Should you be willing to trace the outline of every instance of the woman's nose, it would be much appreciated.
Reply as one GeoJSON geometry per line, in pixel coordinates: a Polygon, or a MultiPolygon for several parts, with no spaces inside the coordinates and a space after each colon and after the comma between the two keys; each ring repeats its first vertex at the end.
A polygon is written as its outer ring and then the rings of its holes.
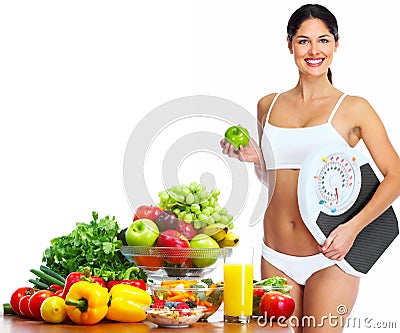
{"type": "Polygon", "coordinates": [[[315,43],[310,43],[310,47],[308,52],[309,52],[310,55],[315,55],[319,54],[319,49],[317,44],[315,43]]]}

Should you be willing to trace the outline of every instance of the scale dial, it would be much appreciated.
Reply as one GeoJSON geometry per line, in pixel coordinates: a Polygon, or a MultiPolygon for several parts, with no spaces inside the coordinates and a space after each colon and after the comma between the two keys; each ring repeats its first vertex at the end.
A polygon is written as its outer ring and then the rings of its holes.
{"type": "Polygon", "coordinates": [[[359,166],[356,163],[356,157],[341,153],[335,153],[322,157],[320,161],[321,164],[314,178],[315,180],[315,192],[317,196],[318,204],[320,205],[321,211],[329,215],[338,215],[347,211],[354,203],[358,197],[361,185],[361,175],[359,166]]]}

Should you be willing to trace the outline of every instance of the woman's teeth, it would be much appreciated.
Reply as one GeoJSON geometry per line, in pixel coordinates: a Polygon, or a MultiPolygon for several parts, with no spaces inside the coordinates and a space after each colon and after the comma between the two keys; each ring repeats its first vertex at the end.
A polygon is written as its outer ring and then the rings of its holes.
{"type": "Polygon", "coordinates": [[[322,63],[323,59],[306,59],[306,62],[309,64],[313,65],[317,65],[321,63],[322,63]]]}

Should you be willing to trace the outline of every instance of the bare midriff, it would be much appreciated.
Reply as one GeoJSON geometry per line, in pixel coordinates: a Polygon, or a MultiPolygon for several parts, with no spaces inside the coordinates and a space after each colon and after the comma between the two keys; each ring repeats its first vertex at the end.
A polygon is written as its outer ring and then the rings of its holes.
{"type": "Polygon", "coordinates": [[[269,189],[270,201],[264,217],[264,240],[267,246],[282,253],[298,256],[308,256],[319,252],[318,245],[316,241],[302,220],[298,206],[297,193],[297,185],[299,170],[285,169],[269,171],[269,189]]]}

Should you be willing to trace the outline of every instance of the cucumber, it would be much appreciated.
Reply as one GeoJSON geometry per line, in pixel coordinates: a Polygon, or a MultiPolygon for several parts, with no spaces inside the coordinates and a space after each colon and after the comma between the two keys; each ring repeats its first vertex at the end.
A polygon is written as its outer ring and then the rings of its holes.
{"type": "Polygon", "coordinates": [[[61,282],[65,284],[65,281],[66,279],[60,275],[49,268],[43,265],[41,265],[40,268],[40,270],[48,275],[49,275],[53,277],[61,282]]]}
{"type": "Polygon", "coordinates": [[[33,286],[39,289],[48,289],[49,287],[49,285],[36,279],[29,279],[28,281],[32,283],[33,284],[35,285],[33,286]]]}
{"type": "Polygon", "coordinates": [[[60,287],[64,287],[65,285],[65,283],[47,274],[42,271],[34,269],[31,269],[30,272],[31,272],[40,278],[44,279],[45,280],[47,284],[51,285],[52,284],[56,284],[62,286],[60,287]]]}

